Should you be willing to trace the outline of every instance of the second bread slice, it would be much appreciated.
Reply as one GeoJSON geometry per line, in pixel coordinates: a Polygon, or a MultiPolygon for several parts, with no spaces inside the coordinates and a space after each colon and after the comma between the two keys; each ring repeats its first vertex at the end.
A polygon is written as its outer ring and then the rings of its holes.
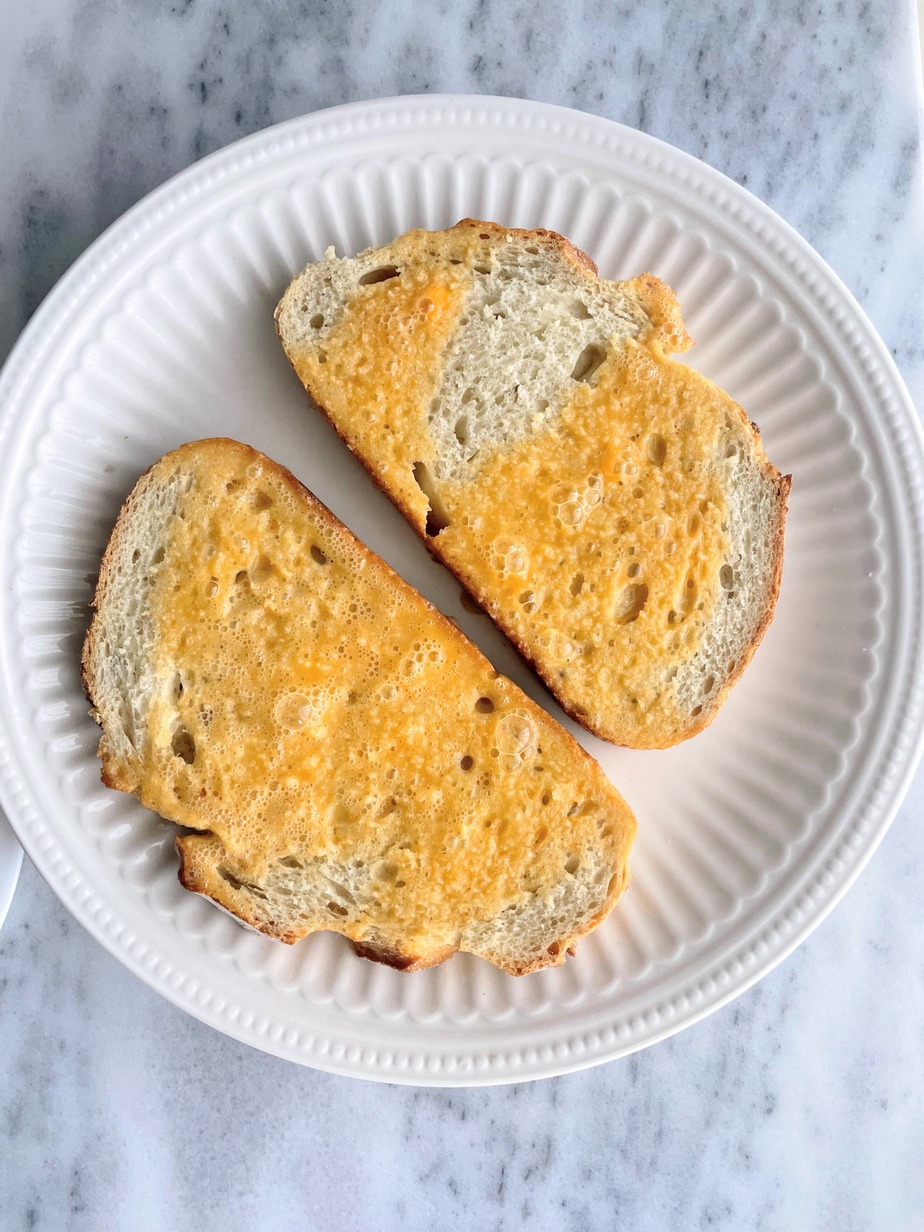
{"type": "Polygon", "coordinates": [[[617,284],[598,278],[591,260],[554,233],[513,231],[470,220],[442,233],[416,231],[349,261],[328,255],[292,282],[277,311],[277,327],[286,352],[308,391],[382,487],[541,675],[567,712],[588,729],[614,742],[637,747],[664,747],[694,734],[710,721],[746,665],[771,619],[780,578],[788,481],[771,465],[743,409],[707,379],[669,357],[690,345],[673,292],[651,276],[617,284]]]}

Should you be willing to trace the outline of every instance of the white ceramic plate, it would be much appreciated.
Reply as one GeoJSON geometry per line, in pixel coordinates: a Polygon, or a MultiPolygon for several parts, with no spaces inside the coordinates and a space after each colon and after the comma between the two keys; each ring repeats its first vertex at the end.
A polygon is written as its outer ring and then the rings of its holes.
{"type": "Polygon", "coordinates": [[[22,850],[4,817],[0,813],[0,928],[6,917],[18,879],[22,860],[22,850]]]}
{"type": "Polygon", "coordinates": [[[400,1082],[456,1084],[518,1080],[575,1069],[639,1049],[695,1021],[756,981],[806,936],[844,892],[882,837],[917,760],[921,733],[922,447],[916,416],[886,350],[849,294],[809,247],[762,204],[708,167],[650,138],[598,118],[515,100],[421,97],[354,105],[292,122],[242,141],[184,172],[129,212],[79,260],[38,312],[9,360],[0,388],[1,768],[3,803],[30,857],[73,913],[134,972],[201,1020],[272,1053],[333,1071],[400,1082]],[[670,752],[626,752],[581,735],[639,815],[633,886],[616,911],[563,968],[516,980],[467,955],[412,977],[354,958],[343,939],[324,933],[288,949],[252,933],[178,885],[170,830],[130,799],[102,787],[77,664],[98,562],[121,501],[145,467],[180,442],[217,433],[242,439],[287,465],[361,537],[464,627],[498,665],[547,705],[547,698],[486,619],[465,612],[452,583],[306,400],[276,341],[271,312],[289,278],[332,244],[347,254],[416,226],[443,227],[466,215],[564,232],[615,278],[650,270],[676,287],[696,346],[690,361],[726,387],[760,425],[770,458],[794,476],[783,586],[776,619],[754,662],[710,730],[670,752]]]}

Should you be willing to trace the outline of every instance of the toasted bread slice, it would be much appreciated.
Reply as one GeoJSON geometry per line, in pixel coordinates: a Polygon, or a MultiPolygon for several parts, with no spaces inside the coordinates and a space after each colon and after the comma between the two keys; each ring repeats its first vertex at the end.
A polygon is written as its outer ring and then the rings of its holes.
{"type": "Polygon", "coordinates": [[[360,542],[285,469],[245,446],[225,439],[191,443],[166,456],[141,478],[124,505],[105,555],[83,659],[85,685],[102,729],[103,779],[169,819],[203,833],[177,838],[181,880],[255,928],[290,943],[318,929],[343,933],[361,954],[409,971],[433,965],[461,948],[516,974],[562,963],[568,947],[602,920],[627,884],[627,857],[636,828],[632,813],[593,760],[557,724],[491,665],[459,631],[360,542]]]}
{"type": "Polygon", "coordinates": [[[770,463],[744,411],[710,381],[668,356],[691,346],[671,288],[648,275],[621,284],[601,280],[589,258],[554,233],[514,231],[468,219],[443,233],[416,231],[349,261],[329,254],[292,281],[276,312],[277,328],[288,357],[311,396],[384,490],[535,668],[566,711],[587,729],[610,741],[639,748],[668,746],[695,734],[710,722],[756,648],[772,616],[780,579],[788,482],[770,463]]]}

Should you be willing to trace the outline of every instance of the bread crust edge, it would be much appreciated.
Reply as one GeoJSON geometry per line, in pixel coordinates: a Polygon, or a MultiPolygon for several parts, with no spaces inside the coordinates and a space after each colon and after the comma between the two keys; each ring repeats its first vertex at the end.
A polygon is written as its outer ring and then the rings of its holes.
{"type": "MultiPolygon", "coordinates": [[[[207,899],[252,930],[290,946],[316,932],[328,931],[346,937],[357,956],[389,967],[404,974],[410,974],[440,965],[458,952],[469,952],[458,946],[440,946],[427,953],[408,953],[369,939],[355,939],[336,929],[309,929],[303,932],[275,928],[256,914],[247,895],[235,891],[229,886],[217,887],[196,875],[187,856],[186,845],[188,840],[206,836],[210,832],[200,832],[193,835],[180,835],[175,838],[175,848],[179,857],[178,880],[185,889],[207,899]]],[[[563,965],[568,956],[575,957],[577,943],[602,923],[628,888],[631,880],[628,864],[624,863],[621,868],[622,877],[610,891],[602,907],[581,929],[551,942],[545,953],[547,957],[524,963],[504,962],[478,955],[508,975],[521,976],[563,965]]]]}

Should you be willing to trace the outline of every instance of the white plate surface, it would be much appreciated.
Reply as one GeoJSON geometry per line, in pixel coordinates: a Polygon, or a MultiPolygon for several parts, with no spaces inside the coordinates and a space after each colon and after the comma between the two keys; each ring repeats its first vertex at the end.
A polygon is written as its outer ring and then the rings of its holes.
{"type": "Polygon", "coordinates": [[[22,850],[4,816],[0,812],[0,926],[1,928],[10,906],[18,879],[22,860],[22,850]]]}
{"type": "Polygon", "coordinates": [[[3,803],[25,849],[66,905],[124,963],[175,1003],[217,1028],[275,1054],[337,1072],[400,1082],[459,1084],[519,1080],[576,1069],[649,1045],[718,1007],[769,970],[816,925],[852,881],[883,835],[916,763],[921,729],[922,450],[917,418],[886,350],[851,297],[813,251],[761,203],[708,167],[650,138],[595,117],[515,100],[419,97],[350,106],[298,120],[244,140],[186,171],[130,211],[83,256],[42,306],[12,354],[0,386],[0,636],[0,779],[3,803]],[[359,535],[467,630],[501,668],[548,705],[546,697],[486,619],[465,612],[453,584],[306,401],[276,341],[271,311],[290,277],[332,244],[347,254],[416,226],[443,227],[466,215],[561,231],[591,254],[608,278],[653,271],[676,288],[696,346],[690,361],[730,391],[760,425],[770,458],[794,476],[783,586],[776,619],[755,660],[710,731],[669,752],[629,752],[580,736],[638,813],[631,892],[566,967],[515,980],[466,955],[412,977],[354,958],[341,938],[323,933],[288,949],[254,934],[178,885],[171,832],[131,799],[102,787],[77,662],[99,559],[121,502],[143,469],[180,442],[217,433],[243,439],[289,467],[359,535]]]}

